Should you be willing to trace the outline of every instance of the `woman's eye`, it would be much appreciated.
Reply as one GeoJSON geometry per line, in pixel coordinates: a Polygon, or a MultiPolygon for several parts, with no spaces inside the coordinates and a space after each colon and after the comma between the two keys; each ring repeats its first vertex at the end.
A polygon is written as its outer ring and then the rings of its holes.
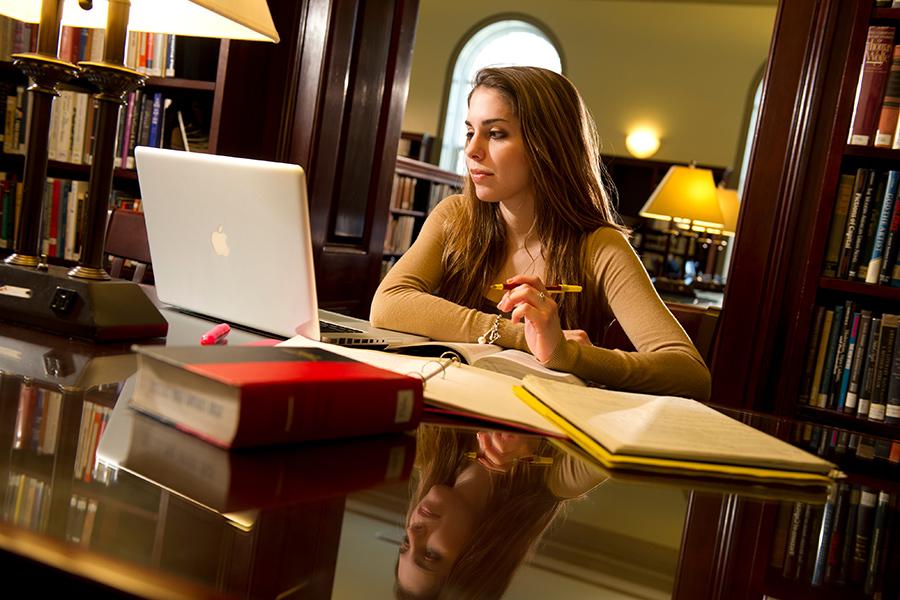
{"type": "Polygon", "coordinates": [[[489,136],[493,139],[499,139],[505,137],[505,133],[501,131],[491,131],[489,136]]]}
{"type": "Polygon", "coordinates": [[[424,559],[431,562],[435,562],[441,559],[440,555],[436,552],[430,550],[426,550],[424,554],[424,559]]]}
{"type": "Polygon", "coordinates": [[[467,133],[466,131],[465,138],[467,140],[471,140],[474,135],[474,132],[470,131],[468,131],[467,133]]]}

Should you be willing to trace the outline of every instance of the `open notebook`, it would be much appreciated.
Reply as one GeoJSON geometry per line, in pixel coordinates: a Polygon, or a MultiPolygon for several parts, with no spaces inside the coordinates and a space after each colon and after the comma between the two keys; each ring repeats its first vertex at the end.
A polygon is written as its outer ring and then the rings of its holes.
{"type": "Polygon", "coordinates": [[[507,349],[491,344],[432,341],[391,346],[389,351],[415,356],[438,357],[450,352],[459,358],[461,362],[484,369],[501,373],[520,379],[528,373],[546,378],[578,385],[585,385],[580,378],[572,374],[547,368],[543,365],[531,354],[513,349],[507,349]]]}
{"type": "Polygon", "coordinates": [[[425,402],[433,409],[451,414],[472,417],[553,437],[564,437],[562,430],[525,405],[515,394],[513,389],[521,380],[511,376],[445,360],[410,356],[386,352],[328,345],[298,336],[279,345],[301,347],[317,347],[394,372],[427,378],[424,393],[425,402]]]}
{"type": "Polygon", "coordinates": [[[701,475],[720,476],[811,485],[831,483],[833,464],[721,413],[697,401],[679,397],[647,395],[576,386],[526,375],[515,393],[534,410],[561,428],[583,450],[606,467],[701,475]]]}

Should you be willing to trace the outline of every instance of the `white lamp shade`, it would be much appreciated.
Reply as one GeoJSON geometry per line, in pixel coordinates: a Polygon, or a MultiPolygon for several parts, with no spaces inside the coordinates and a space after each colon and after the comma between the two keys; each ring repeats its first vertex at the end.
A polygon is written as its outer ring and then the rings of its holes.
{"type": "Polygon", "coordinates": [[[672,166],[654,191],[641,210],[640,215],[647,218],[666,220],[679,219],[692,221],[696,225],[721,229],[724,223],[724,218],[720,209],[712,171],[702,168],[679,166],[672,166]]]}
{"type": "MultiPolygon", "coordinates": [[[[189,36],[252,40],[278,42],[279,38],[265,0],[131,0],[128,29],[135,31],[166,33],[189,36]]],[[[109,0],[93,0],[93,7],[90,11],[81,9],[77,0],[64,0],[61,24],[76,27],[104,29],[106,25],[109,0]]],[[[40,22],[41,0],[0,0],[0,13],[21,21],[36,23],[40,22]]]]}

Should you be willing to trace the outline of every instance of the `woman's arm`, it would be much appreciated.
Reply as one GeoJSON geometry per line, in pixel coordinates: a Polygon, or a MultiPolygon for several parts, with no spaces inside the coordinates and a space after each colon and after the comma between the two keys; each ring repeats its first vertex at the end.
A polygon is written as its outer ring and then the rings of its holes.
{"type": "MultiPolygon", "coordinates": [[[[390,270],[376,291],[371,305],[370,320],[374,326],[427,336],[433,339],[447,341],[473,342],[490,328],[494,320],[494,315],[461,306],[432,294],[439,286],[443,272],[441,258],[444,241],[444,223],[465,200],[460,196],[451,196],[439,203],[426,220],[415,242],[390,270]]],[[[501,336],[497,343],[503,346],[526,349],[521,325],[515,325],[502,318],[499,329],[501,336]]]]}
{"type": "Polygon", "coordinates": [[[545,364],[551,368],[572,373],[586,379],[617,389],[639,392],[685,396],[702,400],[708,399],[711,385],[709,372],[702,359],[683,329],[659,297],[637,256],[623,235],[611,228],[604,228],[591,235],[588,244],[592,284],[598,286],[610,309],[638,352],[612,350],[581,344],[574,340],[566,340],[560,343],[545,364]]]}

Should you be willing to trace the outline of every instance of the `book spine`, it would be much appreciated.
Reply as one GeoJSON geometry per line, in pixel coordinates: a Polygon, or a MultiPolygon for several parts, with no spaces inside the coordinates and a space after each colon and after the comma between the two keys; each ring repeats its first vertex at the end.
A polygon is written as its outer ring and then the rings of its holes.
{"type": "Polygon", "coordinates": [[[851,326],[854,314],[854,303],[848,299],[843,306],[842,317],[832,370],[830,375],[832,380],[826,400],[825,408],[831,409],[835,408],[839,398],[847,351],[848,344],[851,332],[851,326]]]}
{"type": "Polygon", "coordinates": [[[877,196],[882,176],[881,172],[873,172],[868,181],[859,214],[852,248],[850,261],[847,278],[852,280],[857,278],[864,247],[868,236],[868,231],[874,204],[877,202],[877,196]]]}
{"type": "Polygon", "coordinates": [[[900,111],[900,45],[895,45],[893,50],[889,73],[887,79],[873,145],[879,147],[891,147],[896,130],[900,111]]]}
{"type": "Polygon", "coordinates": [[[818,399],[817,406],[824,409],[828,403],[828,399],[833,380],[833,373],[837,351],[838,342],[841,334],[841,324],[843,320],[844,306],[836,306],[834,310],[834,314],[828,347],[826,351],[820,386],[818,392],[818,399]]]}
{"type": "Polygon", "coordinates": [[[800,401],[805,404],[809,404],[811,399],[810,390],[810,386],[815,373],[816,361],[824,317],[826,310],[824,306],[817,306],[806,357],[800,394],[800,401]]]}
{"type": "Polygon", "coordinates": [[[835,580],[840,566],[841,550],[846,523],[849,499],[850,486],[843,482],[837,485],[838,490],[834,516],[833,526],[828,541],[828,552],[823,581],[829,583],[835,580]]]}
{"type": "Polygon", "coordinates": [[[858,399],[857,414],[858,417],[867,417],[869,412],[870,403],[872,396],[872,392],[876,359],[879,346],[881,331],[881,317],[873,317],[870,334],[870,349],[865,359],[864,370],[862,374],[862,385],[858,399]]]}
{"type": "Polygon", "coordinates": [[[854,582],[861,582],[864,577],[867,565],[868,554],[877,499],[876,491],[864,486],[861,491],[857,516],[856,532],[853,545],[852,561],[850,571],[850,579],[854,582]]]}
{"type": "Polygon", "coordinates": [[[834,313],[834,309],[826,309],[823,321],[821,334],[819,336],[818,348],[813,378],[808,394],[810,405],[819,406],[818,399],[818,393],[821,386],[822,376],[824,369],[833,325],[834,313]]]}
{"type": "Polygon", "coordinates": [[[835,404],[835,409],[843,411],[848,393],[851,372],[853,364],[854,352],[856,348],[861,313],[855,312],[853,315],[850,327],[850,335],[847,344],[847,349],[844,360],[839,391],[835,404]]]}
{"type": "MultiPolygon", "coordinates": [[[[886,397],[885,422],[893,424],[900,423],[900,342],[895,341],[889,379],[888,389],[886,397]]],[[[900,338],[900,333],[897,337],[900,338]]]]}
{"type": "Polygon", "coordinates": [[[825,255],[823,275],[827,277],[836,277],[838,264],[843,236],[847,223],[847,217],[854,186],[854,176],[850,174],[841,174],[840,179],[825,255]]]}
{"type": "Polygon", "coordinates": [[[859,330],[852,364],[850,374],[849,384],[843,409],[846,413],[855,413],[856,411],[859,392],[861,372],[867,352],[872,318],[872,314],[870,310],[863,310],[860,314],[859,330]]]}
{"type": "Polygon", "coordinates": [[[811,580],[812,585],[821,585],[824,581],[824,577],[828,560],[830,547],[830,540],[835,523],[836,505],[839,499],[840,494],[838,486],[833,486],[830,491],[823,513],[821,527],[819,531],[813,533],[818,533],[818,542],[816,546],[815,557],[811,580]]]}
{"type": "Polygon", "coordinates": [[[858,83],[855,106],[850,130],[849,143],[855,145],[868,145],[873,141],[890,66],[890,59],[893,52],[894,26],[869,26],[864,58],[858,83]]]}
{"type": "Polygon", "coordinates": [[[885,529],[888,511],[890,503],[890,494],[881,490],[878,494],[877,505],[875,511],[870,547],[865,579],[863,589],[865,594],[871,596],[876,590],[876,581],[879,573],[880,559],[881,554],[884,543],[885,529]]]}
{"type": "Polygon", "coordinates": [[[883,252],[883,259],[880,270],[878,283],[882,285],[886,285],[890,284],[891,273],[893,266],[897,263],[898,251],[898,247],[900,247],[900,203],[895,198],[892,213],[885,241],[885,246],[883,252]]]}
{"type": "Polygon", "coordinates": [[[874,177],[874,170],[863,168],[859,168],[855,177],[853,194],[848,211],[847,219],[840,251],[837,272],[837,278],[846,278],[849,271],[850,259],[853,248],[853,244],[857,231],[857,226],[864,195],[869,183],[870,178],[874,177]]]}
{"type": "Polygon", "coordinates": [[[883,421],[885,417],[887,388],[889,384],[890,372],[896,339],[900,322],[900,315],[890,314],[884,314],[882,318],[881,331],[873,381],[873,388],[868,416],[869,420],[876,421],[883,421]]]}
{"type": "Polygon", "coordinates": [[[885,243],[895,205],[898,186],[900,179],[900,171],[891,170],[888,177],[887,184],[876,229],[871,256],[865,281],[873,284],[878,283],[880,277],[885,243]]]}

